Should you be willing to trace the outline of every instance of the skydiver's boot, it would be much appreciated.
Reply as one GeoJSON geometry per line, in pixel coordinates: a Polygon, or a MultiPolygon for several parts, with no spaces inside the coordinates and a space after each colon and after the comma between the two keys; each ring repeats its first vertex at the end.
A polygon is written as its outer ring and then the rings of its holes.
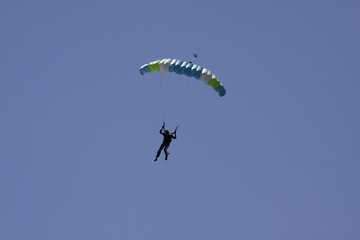
{"type": "Polygon", "coordinates": [[[169,159],[168,158],[169,153],[166,153],[165,160],[169,159]]]}

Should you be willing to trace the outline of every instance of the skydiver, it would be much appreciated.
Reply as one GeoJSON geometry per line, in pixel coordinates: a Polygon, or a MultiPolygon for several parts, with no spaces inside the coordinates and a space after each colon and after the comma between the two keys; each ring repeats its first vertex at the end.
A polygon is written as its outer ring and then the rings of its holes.
{"type": "Polygon", "coordinates": [[[161,153],[162,149],[164,149],[165,155],[165,160],[167,160],[169,152],[168,154],[167,150],[170,144],[172,139],[176,139],[176,133],[177,127],[173,133],[169,133],[169,131],[165,129],[165,123],[163,123],[162,127],[159,132],[159,133],[163,135],[163,141],[159,149],[158,149],[156,157],[154,161],[158,161],[157,160],[161,153]]]}

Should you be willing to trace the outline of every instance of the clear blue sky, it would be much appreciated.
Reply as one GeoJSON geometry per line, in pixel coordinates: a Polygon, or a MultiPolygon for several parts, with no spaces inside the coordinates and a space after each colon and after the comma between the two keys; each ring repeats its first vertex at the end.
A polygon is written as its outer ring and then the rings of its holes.
{"type": "Polygon", "coordinates": [[[98,1],[19,1],[1,0],[0,8],[0,240],[61,240],[136,239],[163,240],[214,239],[279,240],[360,239],[360,107],[360,14],[360,1],[98,1]],[[194,51],[199,53],[198,64],[208,67],[218,76],[228,90],[227,95],[214,108],[207,106],[200,110],[199,116],[184,123],[179,130],[178,138],[170,147],[170,158],[166,163],[162,157],[154,164],[153,159],[162,139],[158,132],[162,121],[160,115],[149,102],[149,95],[137,68],[144,63],[161,58],[189,59],[194,51]]]}

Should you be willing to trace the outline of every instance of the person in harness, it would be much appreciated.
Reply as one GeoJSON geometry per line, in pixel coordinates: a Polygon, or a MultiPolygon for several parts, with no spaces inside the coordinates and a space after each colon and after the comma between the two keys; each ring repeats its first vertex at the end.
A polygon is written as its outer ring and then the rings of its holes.
{"type": "Polygon", "coordinates": [[[159,149],[158,149],[156,157],[154,161],[158,161],[157,160],[160,155],[162,150],[164,149],[165,156],[165,160],[169,159],[168,158],[169,153],[167,151],[168,148],[172,140],[172,139],[176,139],[176,131],[178,127],[177,126],[175,130],[173,133],[169,133],[169,131],[165,129],[165,123],[163,123],[162,127],[159,132],[159,133],[163,135],[163,141],[159,149]]]}

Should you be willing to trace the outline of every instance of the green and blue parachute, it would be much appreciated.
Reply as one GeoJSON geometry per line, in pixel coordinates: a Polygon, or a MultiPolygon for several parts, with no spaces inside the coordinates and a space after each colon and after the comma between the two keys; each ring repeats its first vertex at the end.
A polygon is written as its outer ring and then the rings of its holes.
{"type": "Polygon", "coordinates": [[[181,75],[183,74],[189,77],[195,77],[195,78],[203,81],[210,86],[218,93],[221,98],[226,94],[226,90],[215,75],[211,71],[207,69],[187,61],[184,61],[175,59],[171,59],[167,58],[161,60],[153,61],[140,67],[139,72],[143,75],[148,72],[157,71],[163,71],[174,72],[181,75]]]}

